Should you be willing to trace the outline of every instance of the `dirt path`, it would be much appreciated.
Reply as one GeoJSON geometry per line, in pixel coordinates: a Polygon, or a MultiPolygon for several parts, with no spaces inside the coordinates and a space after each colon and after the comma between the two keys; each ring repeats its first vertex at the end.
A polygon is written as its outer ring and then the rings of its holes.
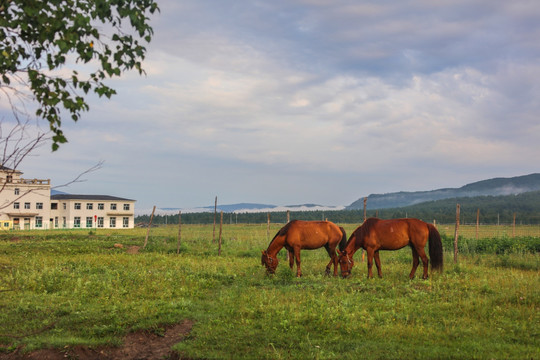
{"type": "Polygon", "coordinates": [[[131,333],[126,336],[122,347],[105,347],[93,349],[81,346],[73,347],[68,347],[60,350],[56,349],[44,349],[25,354],[19,349],[14,352],[7,354],[0,354],[0,360],[63,360],[67,359],[90,360],[159,360],[166,359],[177,360],[186,359],[171,350],[172,346],[182,341],[191,330],[193,322],[189,320],[185,320],[181,323],[171,326],[165,328],[165,332],[162,336],[146,331],[142,331],[131,333]]]}

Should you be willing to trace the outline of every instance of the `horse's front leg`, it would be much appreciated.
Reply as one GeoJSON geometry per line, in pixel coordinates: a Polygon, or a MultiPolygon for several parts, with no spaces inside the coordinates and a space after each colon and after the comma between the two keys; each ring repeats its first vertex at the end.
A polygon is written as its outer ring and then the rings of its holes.
{"type": "Polygon", "coordinates": [[[334,276],[336,277],[338,274],[338,257],[334,250],[333,252],[333,256],[334,270],[334,276]]]}
{"type": "Polygon", "coordinates": [[[373,278],[372,268],[373,264],[374,251],[372,248],[368,248],[367,250],[366,248],[367,256],[367,260],[368,274],[368,278],[373,278]]]}
{"type": "Polygon", "coordinates": [[[375,262],[377,269],[379,278],[382,278],[382,273],[380,260],[379,255],[379,251],[377,250],[374,254],[375,262]]]}
{"type": "Polygon", "coordinates": [[[289,265],[292,271],[294,264],[294,254],[292,250],[288,248],[287,250],[287,254],[289,262],[289,265]]]}
{"type": "Polygon", "coordinates": [[[297,269],[297,277],[301,277],[302,276],[301,267],[300,250],[300,248],[298,247],[296,248],[294,248],[294,253],[296,261],[297,269]]]}
{"type": "Polygon", "coordinates": [[[334,276],[337,276],[337,263],[338,265],[337,256],[335,250],[336,249],[331,249],[330,247],[326,247],[327,252],[330,257],[330,262],[327,264],[326,269],[326,275],[329,276],[330,274],[332,263],[334,266],[334,276]]]}
{"type": "Polygon", "coordinates": [[[331,258],[329,263],[327,265],[325,271],[325,275],[328,276],[330,275],[331,267],[334,261],[333,262],[333,258],[331,258]]]}

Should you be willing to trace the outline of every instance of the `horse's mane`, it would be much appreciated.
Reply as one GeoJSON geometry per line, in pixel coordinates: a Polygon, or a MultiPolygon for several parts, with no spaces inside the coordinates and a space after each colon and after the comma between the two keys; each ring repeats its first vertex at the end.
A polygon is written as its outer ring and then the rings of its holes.
{"type": "Polygon", "coordinates": [[[362,241],[366,235],[368,235],[371,231],[371,230],[380,219],[376,218],[369,218],[355,231],[356,235],[356,241],[362,241]]]}
{"type": "Polygon", "coordinates": [[[279,230],[276,234],[272,239],[270,243],[270,244],[279,236],[283,236],[287,233],[291,226],[296,220],[293,220],[289,222],[279,230]]]}

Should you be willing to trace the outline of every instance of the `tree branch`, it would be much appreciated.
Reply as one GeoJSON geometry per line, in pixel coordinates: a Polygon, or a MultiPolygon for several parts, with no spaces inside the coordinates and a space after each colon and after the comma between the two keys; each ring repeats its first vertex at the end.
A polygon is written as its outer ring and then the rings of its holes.
{"type": "Polygon", "coordinates": [[[102,168],[104,163],[104,160],[100,160],[99,162],[88,169],[79,174],[77,177],[67,183],[60,185],[52,187],[51,189],[56,189],[64,187],[66,187],[72,184],[81,182],[85,182],[87,180],[81,178],[85,175],[98,170],[102,168]]]}

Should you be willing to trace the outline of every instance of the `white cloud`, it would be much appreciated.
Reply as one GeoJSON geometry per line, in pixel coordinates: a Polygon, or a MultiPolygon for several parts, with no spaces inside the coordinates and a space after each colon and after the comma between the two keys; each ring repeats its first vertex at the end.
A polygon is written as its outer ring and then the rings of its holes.
{"type": "Polygon", "coordinates": [[[539,171],[529,159],[540,156],[538,120],[540,89],[536,80],[540,75],[540,48],[534,38],[540,33],[540,11],[528,1],[433,2],[420,0],[406,3],[370,3],[322,1],[282,1],[258,3],[181,2],[163,1],[154,25],[156,34],[144,65],[148,76],[130,73],[111,83],[119,92],[110,102],[92,99],[91,110],[78,124],[65,124],[69,143],[59,153],[44,156],[44,161],[29,161],[27,167],[57,175],[104,158],[107,166],[78,187],[138,199],[142,204],[181,207],[206,205],[216,192],[231,202],[300,203],[347,204],[368,193],[456,186],[494,176],[512,176],[539,171]]]}

